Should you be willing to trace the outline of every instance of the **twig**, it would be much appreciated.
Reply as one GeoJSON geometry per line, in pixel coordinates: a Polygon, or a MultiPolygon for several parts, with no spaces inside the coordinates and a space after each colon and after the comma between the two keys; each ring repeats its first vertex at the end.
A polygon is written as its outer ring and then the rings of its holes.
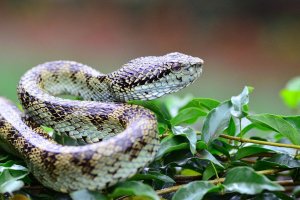
{"type": "MultiPolygon", "coordinates": [[[[156,191],[157,194],[160,195],[169,193],[177,191],[177,190],[183,186],[188,185],[186,184],[180,184],[182,185],[178,185],[166,188],[159,190],[156,191]]],[[[275,174],[282,171],[285,171],[286,169],[271,169],[267,170],[257,171],[257,173],[266,175],[275,174]]],[[[209,182],[216,185],[216,184],[223,183],[225,180],[225,178],[218,178],[213,180],[207,181],[209,182]]],[[[290,184],[292,184],[289,182],[293,180],[288,180],[290,181],[275,181],[275,183],[290,184]]]]}
{"type": "Polygon", "coordinates": [[[284,180],[280,181],[277,181],[275,182],[283,186],[293,186],[300,185],[300,182],[295,182],[292,180],[284,180]]]}
{"type": "MultiPolygon", "coordinates": [[[[238,141],[242,143],[250,143],[266,145],[273,146],[289,148],[294,148],[292,149],[300,150],[300,145],[286,144],[282,143],[270,142],[258,140],[249,139],[238,137],[231,136],[223,134],[221,134],[220,137],[223,138],[227,139],[232,140],[238,141]]],[[[165,133],[159,136],[162,138],[169,136],[169,134],[167,133],[165,133]]],[[[197,132],[197,134],[202,134],[199,132],[197,132]]],[[[297,156],[298,152],[298,150],[296,154],[297,156]]]]}
{"type": "Polygon", "coordinates": [[[300,150],[300,146],[298,145],[289,144],[279,143],[263,141],[258,140],[248,139],[237,137],[226,135],[225,134],[221,134],[220,137],[225,138],[231,140],[240,141],[238,142],[245,143],[250,143],[266,145],[273,146],[283,147],[287,148],[291,148],[300,150]]]}

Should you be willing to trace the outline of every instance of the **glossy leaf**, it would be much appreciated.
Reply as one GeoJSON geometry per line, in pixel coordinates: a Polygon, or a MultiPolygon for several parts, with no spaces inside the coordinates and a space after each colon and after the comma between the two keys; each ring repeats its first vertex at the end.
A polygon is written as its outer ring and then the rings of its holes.
{"type": "Polygon", "coordinates": [[[300,143],[300,133],[288,122],[281,117],[279,116],[268,114],[260,114],[256,115],[249,115],[247,118],[254,123],[256,123],[265,127],[269,129],[270,130],[277,132],[283,135],[289,139],[293,144],[295,144],[299,145],[300,143]]]}
{"type": "Polygon", "coordinates": [[[149,172],[145,174],[137,174],[133,176],[130,180],[158,180],[168,183],[175,183],[175,181],[173,179],[166,175],[162,174],[158,172],[149,172]]]}
{"type": "Polygon", "coordinates": [[[109,196],[111,198],[116,198],[122,196],[138,196],[147,198],[153,200],[160,200],[160,199],[153,189],[149,186],[140,182],[134,181],[127,181],[116,185],[115,189],[113,191],[109,196]]]}
{"type": "Polygon", "coordinates": [[[256,155],[262,153],[273,153],[275,152],[271,150],[257,145],[253,145],[249,146],[243,147],[239,149],[238,150],[235,156],[235,159],[239,159],[253,155],[256,155]]]}
{"type": "Polygon", "coordinates": [[[207,114],[207,112],[205,112],[200,109],[196,108],[191,108],[191,107],[179,111],[179,112],[175,117],[171,119],[171,124],[173,125],[177,125],[185,123],[187,124],[191,124],[197,121],[198,118],[202,116],[206,116],[207,114]]]}
{"type": "Polygon", "coordinates": [[[178,135],[186,137],[188,140],[190,145],[190,149],[193,155],[194,153],[195,155],[196,149],[197,137],[196,133],[192,128],[188,127],[175,126],[175,128],[174,126],[172,130],[174,134],[174,135],[178,135]]]}
{"type": "Polygon", "coordinates": [[[227,128],[230,121],[231,115],[231,109],[232,105],[230,101],[226,101],[210,111],[205,120],[203,125],[202,132],[202,140],[206,142],[207,143],[209,143],[215,139],[227,128]]]}
{"type": "Polygon", "coordinates": [[[22,187],[23,187],[24,183],[22,180],[28,173],[28,169],[23,166],[15,164],[14,163],[12,160],[0,164],[0,193],[11,193],[18,190],[22,187]]]}
{"type": "Polygon", "coordinates": [[[171,117],[167,109],[164,104],[156,100],[148,101],[141,101],[136,100],[128,102],[130,103],[142,106],[154,112],[156,115],[158,119],[158,121],[162,122],[168,125],[170,125],[170,121],[171,117]]]}
{"type": "Polygon", "coordinates": [[[245,113],[244,115],[243,107],[249,103],[249,93],[254,89],[251,87],[244,87],[243,91],[239,95],[231,97],[232,108],[231,112],[232,116],[237,117],[235,118],[240,118],[244,117],[245,113]]]}
{"type": "Polygon", "coordinates": [[[234,121],[233,117],[231,117],[229,123],[228,127],[227,128],[224,132],[225,133],[229,135],[234,136],[236,135],[236,130],[237,132],[235,120],[234,121]]]}
{"type": "Polygon", "coordinates": [[[257,165],[261,165],[268,166],[274,168],[287,168],[291,169],[296,168],[300,168],[300,160],[298,160],[291,156],[286,154],[277,154],[273,156],[272,157],[261,160],[257,162],[257,165]]]}
{"type": "Polygon", "coordinates": [[[19,190],[24,186],[24,182],[20,180],[19,179],[23,178],[21,177],[16,177],[18,178],[11,176],[11,174],[7,171],[5,171],[0,174],[0,193],[11,193],[15,191],[19,190]]]}
{"type": "Polygon", "coordinates": [[[282,118],[288,122],[300,133],[300,115],[296,115],[298,116],[282,116],[282,118]]]}
{"type": "Polygon", "coordinates": [[[206,181],[194,181],[180,188],[174,195],[172,199],[173,200],[201,200],[207,193],[212,192],[216,192],[220,191],[220,187],[218,186],[213,185],[213,184],[206,181]]]}
{"type": "Polygon", "coordinates": [[[222,164],[208,151],[206,150],[204,150],[198,153],[200,154],[197,156],[197,158],[206,160],[211,162],[215,164],[216,165],[217,165],[222,168],[224,168],[222,164]]]}
{"type": "Polygon", "coordinates": [[[248,194],[252,195],[261,193],[263,190],[274,191],[283,191],[284,189],[283,187],[278,184],[271,181],[268,178],[261,174],[259,174],[249,167],[236,167],[230,170],[229,170],[226,176],[225,180],[223,184],[228,191],[241,193],[242,194],[248,194]]]}
{"type": "Polygon", "coordinates": [[[70,193],[70,195],[72,199],[73,200],[84,200],[82,199],[87,200],[108,200],[108,197],[105,196],[98,192],[94,192],[90,191],[83,189],[85,190],[81,190],[70,193]]]}
{"type": "Polygon", "coordinates": [[[264,192],[258,195],[254,195],[256,196],[253,198],[250,199],[252,200],[294,200],[294,198],[288,197],[290,196],[284,194],[281,192],[264,192]]]}
{"type": "Polygon", "coordinates": [[[259,128],[257,127],[258,125],[251,123],[247,125],[240,131],[241,132],[237,135],[240,137],[243,137],[246,133],[254,128],[259,128]]]}
{"type": "Polygon", "coordinates": [[[228,158],[232,157],[231,156],[229,152],[231,150],[234,148],[233,146],[221,140],[217,139],[215,140],[211,143],[211,145],[209,151],[216,154],[222,153],[224,155],[228,158]]]}
{"type": "Polygon", "coordinates": [[[205,111],[207,112],[215,108],[220,105],[220,102],[216,100],[212,99],[204,98],[195,98],[193,99],[180,109],[181,110],[189,108],[197,108],[205,112],[205,111]]]}
{"type": "Polygon", "coordinates": [[[163,157],[164,155],[173,151],[185,149],[189,148],[190,145],[187,142],[184,137],[178,136],[169,136],[165,138],[164,138],[161,143],[158,151],[156,155],[156,159],[159,159],[163,157]]]}
{"type": "Polygon", "coordinates": [[[211,162],[205,169],[205,171],[203,173],[203,180],[208,180],[214,176],[216,175],[216,171],[218,172],[225,170],[217,165],[213,165],[211,162]]]}

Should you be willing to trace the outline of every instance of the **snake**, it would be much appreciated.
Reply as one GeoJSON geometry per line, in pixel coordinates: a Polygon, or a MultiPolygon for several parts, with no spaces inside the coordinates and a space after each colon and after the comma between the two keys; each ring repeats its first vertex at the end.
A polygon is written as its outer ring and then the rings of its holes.
{"type": "Polygon", "coordinates": [[[151,111],[141,106],[128,103],[133,100],[152,100],[167,94],[175,92],[187,86],[196,80],[202,73],[203,60],[183,53],[174,52],[161,56],[147,56],[134,59],[125,64],[119,69],[108,74],[103,74],[88,66],[74,61],[53,61],[38,65],[29,70],[21,77],[17,90],[18,98],[22,106],[21,110],[9,100],[4,97],[0,97],[0,144],[3,149],[15,154],[24,160],[29,170],[38,181],[46,187],[64,193],[85,189],[93,191],[105,189],[131,177],[153,161],[159,148],[158,124],[155,114],[151,111]],[[59,134],[67,136],[77,141],[81,145],[63,145],[57,142],[47,133],[43,127],[49,127],[59,134]],[[64,94],[82,98],[80,99],[62,98],[64,94]]]}

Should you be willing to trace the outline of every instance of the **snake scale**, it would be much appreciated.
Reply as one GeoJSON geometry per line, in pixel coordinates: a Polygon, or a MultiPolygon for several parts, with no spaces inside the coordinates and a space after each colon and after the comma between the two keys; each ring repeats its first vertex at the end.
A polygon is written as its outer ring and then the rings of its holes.
{"type": "Polygon", "coordinates": [[[8,100],[0,97],[0,145],[7,150],[13,151],[24,160],[36,179],[45,186],[61,192],[69,192],[81,189],[100,190],[113,185],[130,177],[143,168],[153,160],[159,146],[156,116],[150,111],[140,106],[125,103],[131,100],[151,100],[166,94],[178,91],[193,82],[201,74],[203,61],[199,58],[175,52],[160,56],[151,56],[134,59],[124,65],[120,69],[109,74],[103,74],[85,65],[71,61],[58,61],[48,62],[37,66],[28,71],[21,79],[18,86],[18,96],[24,111],[22,112],[8,100]],[[40,126],[42,125],[53,128],[57,132],[75,139],[86,145],[76,146],[67,146],[56,143],[40,126]],[[84,100],[72,100],[58,97],[65,94],[74,95],[82,98],[84,100]]]}

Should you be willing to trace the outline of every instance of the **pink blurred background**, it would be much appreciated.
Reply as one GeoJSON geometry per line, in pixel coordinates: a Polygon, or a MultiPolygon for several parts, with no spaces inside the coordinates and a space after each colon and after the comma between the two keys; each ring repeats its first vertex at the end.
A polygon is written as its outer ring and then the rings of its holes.
{"type": "Polygon", "coordinates": [[[119,0],[107,1],[81,1],[77,0],[51,1],[0,1],[0,95],[16,101],[16,86],[21,75],[30,68],[46,61],[63,59],[68,60],[74,60],[92,66],[105,73],[112,72],[131,59],[141,56],[152,55],[162,55],[169,52],[178,51],[205,59],[204,72],[202,78],[190,87],[177,94],[183,96],[190,94],[194,96],[214,98],[225,100],[239,93],[246,84],[256,88],[250,98],[250,108],[257,112],[264,112],[288,114],[289,110],[284,106],[278,93],[285,85],[288,80],[300,74],[300,2],[290,0],[284,1],[268,0],[264,1],[252,0],[239,1],[195,0],[188,1],[170,0],[161,1],[157,0],[141,1],[133,0],[123,1],[119,0]]]}

